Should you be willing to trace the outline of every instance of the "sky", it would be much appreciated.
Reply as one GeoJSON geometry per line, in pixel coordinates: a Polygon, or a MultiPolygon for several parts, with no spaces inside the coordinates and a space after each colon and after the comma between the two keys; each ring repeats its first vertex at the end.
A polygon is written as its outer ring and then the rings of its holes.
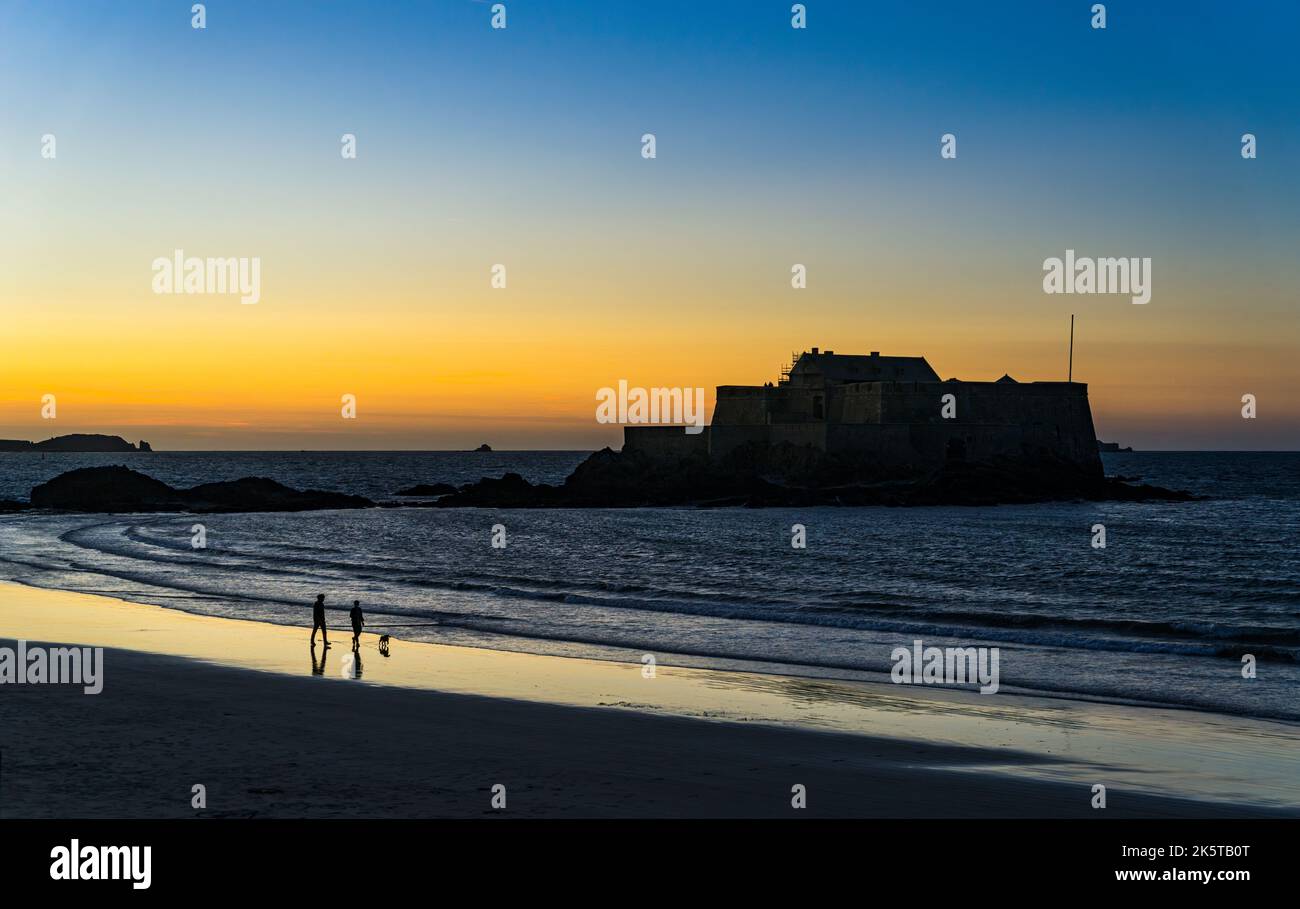
{"type": "Polygon", "coordinates": [[[72,432],[111,432],[167,449],[573,449],[620,445],[621,429],[594,420],[601,387],[704,387],[710,410],[715,385],[772,382],[795,350],[925,356],[944,379],[1065,379],[1070,315],[1076,314],[1074,379],[1087,383],[1099,437],[1147,449],[1300,449],[1300,58],[1300,3],[1110,2],[1105,30],[1091,28],[1091,2],[807,2],[807,29],[791,29],[791,2],[506,0],[506,29],[492,29],[490,2],[207,2],[205,29],[192,28],[191,2],[0,1],[0,437],[36,439],[72,432]],[[1135,306],[1126,295],[1046,295],[1042,263],[1066,253],[1151,258],[1152,301],[1135,306]],[[152,262],[179,249],[196,257],[258,257],[262,298],[154,293],[152,262]],[[791,288],[792,265],[807,267],[807,288],[791,288]],[[1257,158],[1242,158],[1242,134],[1256,135],[1257,158]],[[940,156],[942,135],[956,136],[956,158],[940,156]],[[1241,418],[1244,394],[1256,396],[1257,418],[1241,418]],[[342,418],[342,395],[356,396],[356,419],[342,418]],[[341,155],[342,135],[356,136],[356,158],[341,155]],[[506,288],[490,286],[495,264],[506,266],[506,288]],[[56,418],[42,418],[43,395],[55,396],[56,418]],[[641,156],[645,133],[655,135],[656,158],[641,156]]]}

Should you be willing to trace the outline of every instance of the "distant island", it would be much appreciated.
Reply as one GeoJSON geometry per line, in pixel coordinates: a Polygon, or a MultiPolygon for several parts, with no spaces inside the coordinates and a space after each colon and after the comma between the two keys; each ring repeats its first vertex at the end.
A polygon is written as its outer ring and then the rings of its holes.
{"type": "Polygon", "coordinates": [[[144,439],[135,445],[118,436],[99,434],[72,434],[55,437],[36,443],[23,440],[0,440],[0,452],[108,452],[112,453],[135,452],[152,452],[151,446],[144,439]]]}
{"type": "Polygon", "coordinates": [[[474,450],[476,452],[491,452],[494,450],[486,443],[484,443],[474,450]]]}
{"type": "Polygon", "coordinates": [[[1101,452],[1115,453],[1120,452],[1133,452],[1133,447],[1122,447],[1116,442],[1107,442],[1097,439],[1098,450],[1101,452]]]}

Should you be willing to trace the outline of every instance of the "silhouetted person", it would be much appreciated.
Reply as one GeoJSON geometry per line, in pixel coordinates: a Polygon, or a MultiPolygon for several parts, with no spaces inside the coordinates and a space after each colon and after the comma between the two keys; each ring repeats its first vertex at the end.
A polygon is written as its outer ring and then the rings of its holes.
{"type": "Polygon", "coordinates": [[[353,650],[357,650],[359,646],[359,635],[361,634],[364,623],[363,613],[359,604],[359,600],[354,600],[353,606],[349,613],[354,634],[353,643],[353,650]]]}
{"type": "Polygon", "coordinates": [[[326,625],[324,604],[325,598],[324,594],[318,594],[313,607],[313,628],[311,638],[313,647],[317,630],[321,631],[325,649],[331,646],[328,641],[328,637],[326,625]]]}

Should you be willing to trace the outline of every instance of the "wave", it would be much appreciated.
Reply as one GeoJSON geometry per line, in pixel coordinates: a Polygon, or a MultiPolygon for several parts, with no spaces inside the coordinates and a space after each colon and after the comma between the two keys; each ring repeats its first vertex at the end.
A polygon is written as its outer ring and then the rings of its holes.
{"type": "MultiPolygon", "coordinates": [[[[673,590],[649,584],[607,580],[530,577],[506,572],[465,571],[455,577],[430,577],[428,568],[396,567],[375,571],[375,559],[365,562],[334,558],[283,557],[280,550],[288,546],[279,540],[260,550],[192,550],[187,541],[150,533],[151,523],[115,521],[78,526],[58,534],[58,539],[79,549],[129,560],[131,568],[69,560],[66,568],[203,597],[293,607],[301,605],[298,600],[245,592],[264,586],[258,580],[273,577],[320,583],[325,572],[336,575],[332,580],[382,582],[399,595],[418,596],[418,590],[440,590],[609,610],[629,610],[724,620],[834,628],[866,632],[938,636],[959,640],[995,640],[1030,646],[1136,653],[1164,653],[1227,658],[1250,652],[1262,658],[1300,664],[1300,628],[1204,621],[1187,618],[1156,620],[1042,614],[1016,611],[930,608],[889,599],[843,601],[844,591],[799,602],[787,597],[742,592],[673,590]],[[186,581],[149,570],[154,564],[186,568],[186,581]]],[[[388,615],[444,620],[466,613],[370,603],[367,610],[388,615]]],[[[474,617],[480,621],[520,621],[518,616],[482,614],[474,617]]],[[[294,549],[332,554],[334,549],[287,544],[294,549]]],[[[528,628],[513,633],[529,637],[528,628]]]]}

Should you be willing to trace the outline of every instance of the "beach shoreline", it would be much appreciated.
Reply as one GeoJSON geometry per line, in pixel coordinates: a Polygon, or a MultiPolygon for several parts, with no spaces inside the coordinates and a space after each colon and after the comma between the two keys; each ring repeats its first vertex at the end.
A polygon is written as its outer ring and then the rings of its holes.
{"type": "Polygon", "coordinates": [[[4,731],[0,810],[2,817],[770,817],[793,816],[886,817],[1255,817],[1300,813],[1294,725],[1171,710],[841,681],[658,666],[650,676],[644,666],[394,640],[386,658],[365,634],[359,669],[348,661],[350,635],[336,631],[331,651],[308,649],[309,629],[210,617],[102,597],[0,583],[0,647],[20,640],[105,647],[103,691],[93,696],[72,685],[0,686],[0,726],[4,731]],[[492,809],[492,786],[506,786],[507,808],[492,809]],[[1107,808],[1093,809],[1093,784],[1107,787],[1107,808]],[[807,808],[792,808],[792,786],[805,786],[807,808]],[[207,807],[191,806],[193,785],[206,786],[207,807]]]}

